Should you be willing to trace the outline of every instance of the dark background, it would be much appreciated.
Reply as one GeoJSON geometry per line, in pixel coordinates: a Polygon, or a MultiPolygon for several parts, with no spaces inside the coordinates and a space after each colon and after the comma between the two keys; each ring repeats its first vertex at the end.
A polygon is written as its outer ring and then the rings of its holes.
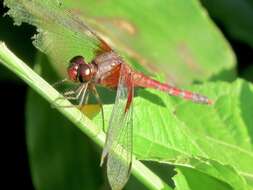
{"type": "MultiPolygon", "coordinates": [[[[25,189],[34,189],[32,184],[28,160],[27,154],[25,134],[25,110],[27,85],[7,69],[0,65],[1,74],[0,79],[0,83],[1,91],[0,95],[1,103],[1,147],[1,156],[3,160],[1,163],[3,169],[1,171],[3,177],[1,177],[1,188],[8,187],[5,189],[12,189],[16,188],[25,189]]],[[[2,17],[3,13],[7,11],[3,6],[1,1],[0,8],[0,40],[4,40],[8,44],[9,48],[28,63],[33,63],[33,59],[36,51],[31,42],[31,37],[36,29],[23,23],[21,27],[13,26],[13,22],[11,18],[7,17],[2,17]]]]}
{"type": "MultiPolygon", "coordinates": [[[[3,159],[1,168],[4,168],[1,171],[3,176],[1,182],[2,182],[1,187],[7,186],[9,190],[17,187],[27,189],[34,189],[32,184],[29,167],[27,153],[25,135],[25,110],[27,86],[11,72],[2,66],[0,65],[1,74],[0,79],[0,83],[1,91],[0,95],[1,103],[1,156],[3,159]]],[[[33,63],[36,51],[31,42],[31,37],[35,32],[35,28],[26,24],[22,24],[22,26],[13,26],[13,22],[11,18],[7,17],[2,17],[3,13],[7,11],[3,6],[1,1],[0,6],[0,40],[4,40],[8,45],[9,48],[19,57],[27,63],[33,63]]],[[[203,0],[203,5],[207,8],[210,15],[230,43],[236,55],[238,61],[237,70],[240,77],[252,81],[252,77],[248,71],[252,69],[253,57],[253,49],[248,45],[246,41],[234,36],[226,25],[226,21],[214,11],[213,3],[208,3],[212,1],[203,0]]],[[[239,9],[235,14],[240,13],[240,7],[236,7],[239,9]]]]}

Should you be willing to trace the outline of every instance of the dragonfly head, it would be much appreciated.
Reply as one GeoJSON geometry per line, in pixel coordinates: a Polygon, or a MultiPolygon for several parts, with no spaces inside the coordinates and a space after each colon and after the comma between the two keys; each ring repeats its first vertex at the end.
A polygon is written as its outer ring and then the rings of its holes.
{"type": "Polygon", "coordinates": [[[74,82],[87,82],[91,80],[94,75],[94,71],[95,72],[91,64],[87,64],[82,56],[76,56],[70,60],[70,65],[69,63],[68,71],[67,69],[69,79],[73,81],[74,82]]]}

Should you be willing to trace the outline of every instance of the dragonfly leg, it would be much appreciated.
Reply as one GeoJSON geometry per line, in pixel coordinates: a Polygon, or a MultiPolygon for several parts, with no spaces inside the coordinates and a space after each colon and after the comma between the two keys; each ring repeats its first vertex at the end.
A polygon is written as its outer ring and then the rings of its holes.
{"type": "Polygon", "coordinates": [[[75,100],[79,98],[83,90],[83,89],[87,88],[86,85],[83,84],[81,85],[74,91],[68,91],[63,94],[64,97],[61,98],[63,98],[75,100]],[[74,97],[73,95],[74,93],[74,97]]]}
{"type": "MultiPolygon", "coordinates": [[[[57,100],[56,98],[54,102],[58,102],[56,101],[63,99],[73,100],[77,100],[85,89],[86,92],[85,88],[86,90],[88,85],[87,84],[83,84],[79,86],[76,90],[68,91],[64,93],[63,92],[63,97],[58,97],[57,100]]],[[[65,106],[62,105],[58,107],[77,107],[76,105],[71,105],[65,106]]],[[[80,105],[77,106],[79,107],[80,105]]],[[[85,92],[84,93],[85,95],[85,92]]]]}
{"type": "Polygon", "coordinates": [[[103,105],[99,95],[97,91],[95,86],[93,84],[91,88],[92,88],[92,93],[94,94],[97,101],[101,109],[102,117],[102,121],[103,123],[102,122],[103,127],[103,131],[105,132],[105,128],[104,115],[103,105]]]}
{"type": "Polygon", "coordinates": [[[73,91],[75,90],[71,90],[71,91],[64,92],[63,95],[63,96],[67,96],[71,95],[76,94],[76,91],[78,90],[73,91]]]}
{"type": "Polygon", "coordinates": [[[89,98],[89,92],[88,92],[86,97],[85,98],[85,102],[84,100],[85,103],[83,104],[87,105],[89,98]]]}
{"type": "Polygon", "coordinates": [[[88,83],[86,83],[84,89],[82,91],[81,99],[78,106],[80,106],[81,107],[83,103],[86,92],[88,87],[88,83]]]}
{"type": "Polygon", "coordinates": [[[67,81],[70,81],[66,78],[64,78],[64,79],[56,82],[51,85],[54,87],[55,87],[67,81]]]}

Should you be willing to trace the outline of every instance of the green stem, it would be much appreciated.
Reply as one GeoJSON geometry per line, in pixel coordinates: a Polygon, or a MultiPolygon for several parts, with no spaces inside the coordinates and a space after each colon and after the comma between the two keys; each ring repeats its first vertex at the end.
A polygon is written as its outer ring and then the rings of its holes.
{"type": "MultiPolygon", "coordinates": [[[[6,67],[12,71],[23,80],[32,88],[39,94],[52,104],[54,104],[56,99],[61,96],[53,87],[44,80],[21,60],[14,55],[6,46],[3,42],[0,42],[0,60],[6,67]]],[[[79,129],[93,140],[97,144],[102,147],[105,141],[105,136],[104,132],[99,129],[94,123],[75,107],[63,108],[65,107],[56,106],[56,110],[57,109],[66,117],[76,125],[79,129]]],[[[150,189],[154,189],[158,190],[163,189],[171,189],[163,181],[143,164],[139,161],[134,159],[133,165],[132,172],[136,178],[137,178],[150,189]]],[[[58,101],[57,100],[57,104],[64,105],[72,105],[67,99],[62,99],[58,101]]]]}

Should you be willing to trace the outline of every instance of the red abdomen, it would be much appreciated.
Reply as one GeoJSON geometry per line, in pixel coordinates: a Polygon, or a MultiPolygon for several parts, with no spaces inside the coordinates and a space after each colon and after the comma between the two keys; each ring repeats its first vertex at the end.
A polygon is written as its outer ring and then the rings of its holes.
{"type": "Polygon", "coordinates": [[[134,86],[136,87],[140,87],[156,89],[162,91],[166,92],[170,95],[175,96],[179,96],[185,99],[191,100],[198,103],[207,104],[212,104],[212,101],[210,100],[205,96],[195,93],[177,88],[172,86],[168,84],[162,83],[144,75],[142,73],[134,72],[133,74],[133,78],[134,86]]]}

